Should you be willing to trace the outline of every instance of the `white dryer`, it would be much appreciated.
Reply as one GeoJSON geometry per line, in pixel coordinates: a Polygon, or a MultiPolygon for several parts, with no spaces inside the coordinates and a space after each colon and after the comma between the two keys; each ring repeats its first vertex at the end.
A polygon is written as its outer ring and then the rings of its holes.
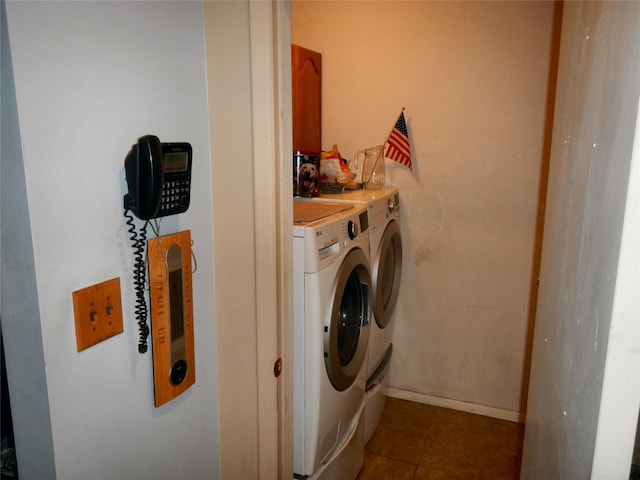
{"type": "Polygon", "coordinates": [[[337,194],[322,194],[312,201],[356,203],[366,205],[368,214],[373,296],[372,303],[375,320],[372,324],[367,365],[367,381],[365,401],[365,443],[369,441],[380,421],[384,408],[388,383],[388,375],[392,352],[392,341],[395,322],[395,309],[400,287],[402,267],[402,243],[400,227],[400,208],[398,188],[389,186],[378,190],[363,190],[347,191],[337,194]]]}
{"type": "Polygon", "coordinates": [[[357,475],[364,460],[364,429],[363,420],[367,352],[372,314],[371,307],[372,285],[369,262],[369,237],[366,208],[362,205],[332,204],[294,200],[293,252],[294,266],[294,367],[294,477],[330,480],[353,480],[357,475]]]}

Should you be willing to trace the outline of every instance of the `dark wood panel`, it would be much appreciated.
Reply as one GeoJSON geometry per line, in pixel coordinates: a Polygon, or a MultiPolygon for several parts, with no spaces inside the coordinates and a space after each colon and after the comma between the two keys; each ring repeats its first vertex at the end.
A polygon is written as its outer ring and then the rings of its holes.
{"type": "Polygon", "coordinates": [[[313,153],[319,153],[321,149],[321,124],[322,86],[322,58],[320,53],[292,44],[292,95],[293,113],[292,117],[293,129],[293,152],[297,151],[313,153]]]}

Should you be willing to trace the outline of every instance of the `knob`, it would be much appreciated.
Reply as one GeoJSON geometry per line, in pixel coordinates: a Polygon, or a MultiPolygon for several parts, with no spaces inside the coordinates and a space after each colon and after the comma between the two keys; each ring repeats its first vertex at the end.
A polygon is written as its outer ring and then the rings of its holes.
{"type": "Polygon", "coordinates": [[[359,234],[358,229],[358,225],[352,221],[350,220],[348,223],[347,227],[348,235],[351,240],[355,239],[358,235],[359,234]]]}
{"type": "Polygon", "coordinates": [[[396,208],[395,202],[393,198],[389,198],[387,202],[387,205],[388,213],[391,214],[395,212],[396,208]]]}

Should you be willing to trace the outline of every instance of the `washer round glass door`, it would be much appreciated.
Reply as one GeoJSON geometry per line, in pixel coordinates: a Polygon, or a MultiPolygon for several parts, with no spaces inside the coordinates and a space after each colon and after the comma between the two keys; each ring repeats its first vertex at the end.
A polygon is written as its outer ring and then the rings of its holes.
{"type": "Polygon", "coordinates": [[[368,342],[371,311],[370,301],[371,295],[371,279],[368,263],[364,252],[359,248],[354,248],[347,255],[343,261],[336,276],[331,297],[332,303],[328,322],[324,328],[324,349],[325,365],[330,381],[337,390],[347,390],[355,381],[364,364],[366,350],[368,342]]]}
{"type": "Polygon", "coordinates": [[[373,290],[374,294],[373,307],[374,315],[377,325],[381,328],[385,328],[390,321],[398,298],[401,277],[402,263],[402,247],[399,223],[392,219],[387,226],[382,236],[378,249],[373,260],[373,290]]]}

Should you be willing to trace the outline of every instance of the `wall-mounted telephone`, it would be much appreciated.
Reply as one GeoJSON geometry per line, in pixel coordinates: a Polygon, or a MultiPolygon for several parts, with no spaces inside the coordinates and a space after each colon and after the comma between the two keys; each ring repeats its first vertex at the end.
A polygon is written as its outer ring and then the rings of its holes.
{"type": "Polygon", "coordinates": [[[124,197],[124,208],[143,220],[171,215],[185,212],[189,208],[192,155],[192,149],[189,143],[161,143],[157,136],[147,135],[139,138],[138,142],[132,146],[125,159],[125,169],[128,188],[128,192],[124,197]]]}
{"type": "Polygon", "coordinates": [[[134,273],[134,283],[136,291],[136,301],[135,314],[139,329],[139,340],[138,349],[141,354],[148,350],[147,339],[149,335],[148,316],[145,294],[145,263],[144,252],[148,220],[185,212],[189,208],[190,200],[192,157],[192,146],[188,143],[162,143],[156,135],[146,135],[139,138],[126,155],[124,164],[128,191],[124,196],[124,212],[135,256],[134,273]],[[129,212],[146,222],[137,232],[133,217],[129,212]]]}

